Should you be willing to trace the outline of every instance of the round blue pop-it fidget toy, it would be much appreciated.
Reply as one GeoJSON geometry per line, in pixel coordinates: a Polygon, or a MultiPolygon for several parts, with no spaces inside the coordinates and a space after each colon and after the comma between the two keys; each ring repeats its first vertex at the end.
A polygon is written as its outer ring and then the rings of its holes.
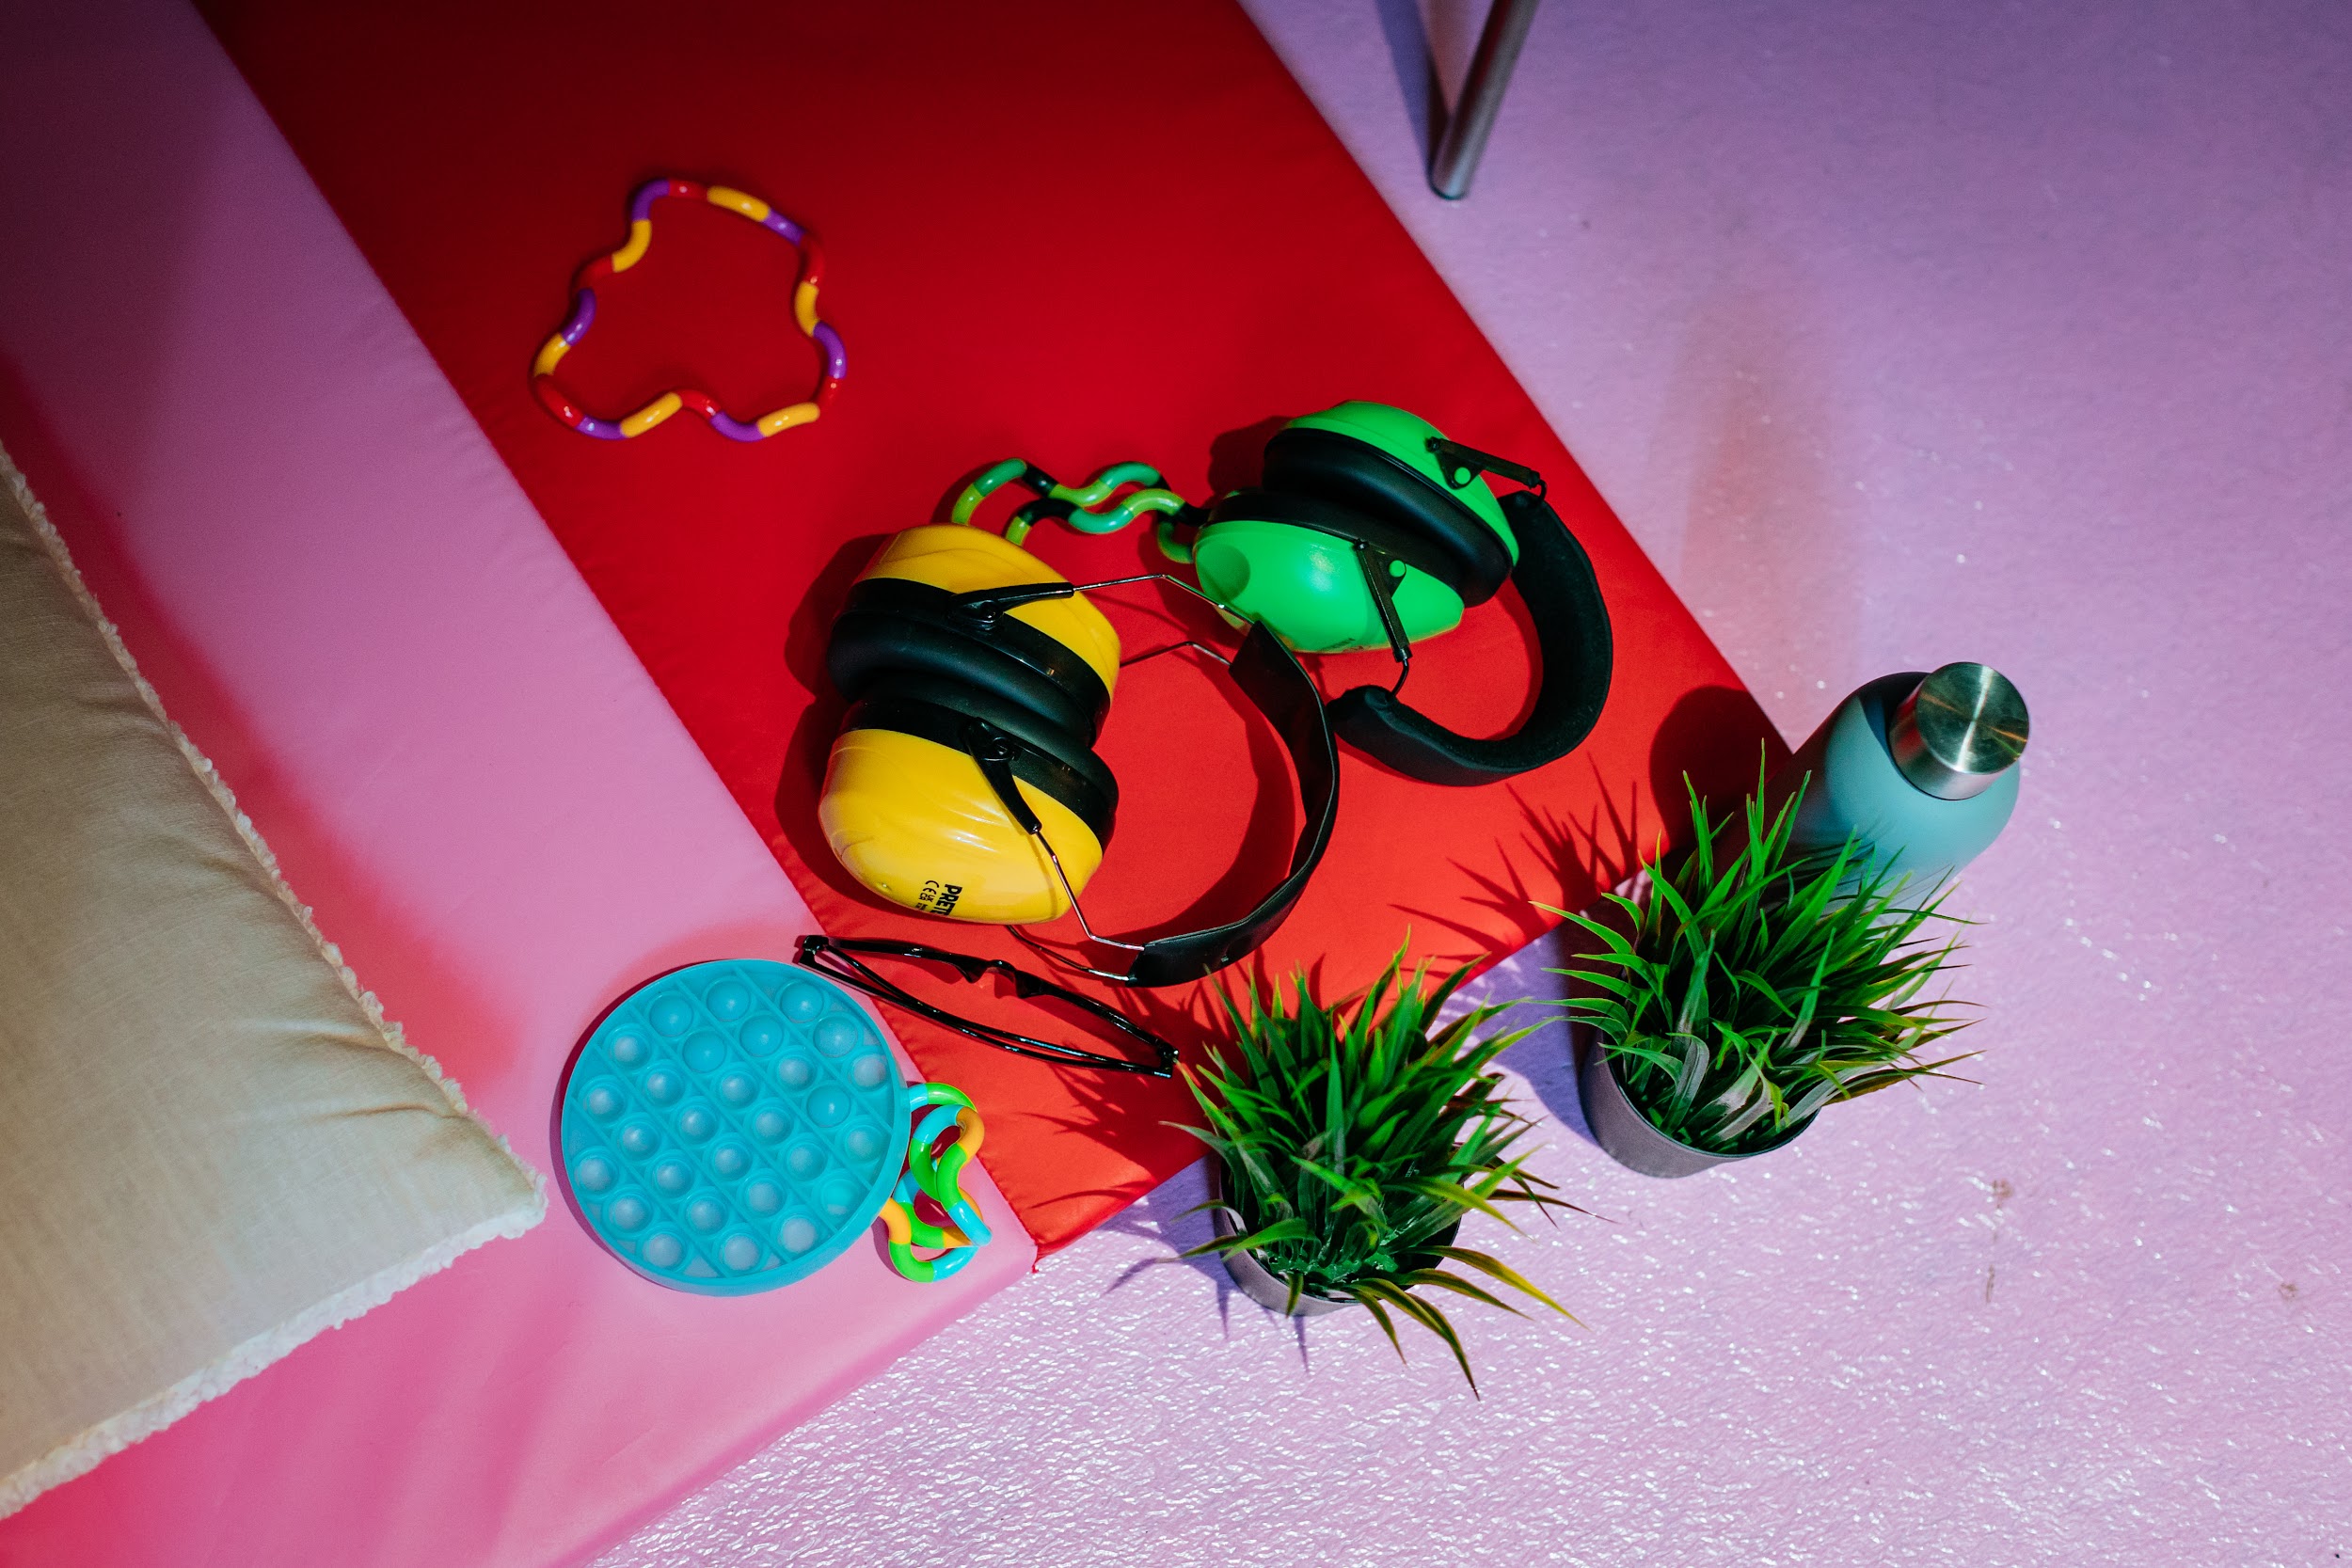
{"type": "Polygon", "coordinates": [[[581,1216],[606,1246],[641,1274],[675,1289],[729,1297],[771,1290],[805,1277],[843,1252],[876,1218],[898,1181],[909,1144],[911,1112],[926,1103],[926,1086],[903,1085],[878,1028],[838,986],[783,962],[737,959],[694,964],[649,982],[622,1000],[596,1029],[574,1062],[561,1104],[560,1139],[565,1177],[581,1216]]]}

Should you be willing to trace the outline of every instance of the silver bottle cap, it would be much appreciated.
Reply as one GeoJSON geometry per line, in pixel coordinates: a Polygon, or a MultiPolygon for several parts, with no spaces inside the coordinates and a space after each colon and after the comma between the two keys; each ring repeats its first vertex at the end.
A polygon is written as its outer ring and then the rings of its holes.
{"type": "Polygon", "coordinates": [[[1898,707],[1888,725],[1888,742],[1898,768],[1915,787],[1939,799],[1958,800],[1981,793],[2018,760],[2026,747],[2030,723],[2024,700],[2012,684],[1998,672],[1979,663],[1957,661],[1931,672],[1898,707]]]}

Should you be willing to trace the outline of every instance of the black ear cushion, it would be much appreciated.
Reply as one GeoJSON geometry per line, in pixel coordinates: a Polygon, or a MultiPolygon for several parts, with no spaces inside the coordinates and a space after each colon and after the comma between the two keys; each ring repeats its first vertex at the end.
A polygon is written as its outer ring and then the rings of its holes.
{"type": "Polygon", "coordinates": [[[874,681],[845,715],[841,730],[880,729],[913,735],[960,752],[968,751],[967,720],[977,720],[1009,736],[1013,742],[1013,775],[1068,807],[1107,847],[1114,828],[1120,790],[1112,771],[1078,735],[1046,721],[1027,707],[970,685],[929,675],[891,675],[874,681]]]}
{"type": "Polygon", "coordinates": [[[1277,433],[1266,445],[1263,483],[1268,488],[1318,497],[1402,529],[1419,531],[1452,558],[1466,605],[1483,603],[1500,590],[1512,572],[1512,556],[1501,538],[1460,499],[1407,464],[1362,441],[1332,432],[1310,428],[1293,428],[1277,433]]]}
{"type": "Polygon", "coordinates": [[[832,629],[827,653],[828,673],[836,689],[850,702],[859,699],[876,680],[894,675],[933,675],[974,686],[1091,742],[1108,711],[1110,693],[1100,676],[1073,649],[1009,613],[983,621],[958,610],[953,594],[930,584],[891,578],[871,578],[854,584],[832,629]]]}
{"type": "Polygon", "coordinates": [[[1502,507],[1518,546],[1519,559],[1514,577],[1536,629],[1542,668],[1534,709],[1518,732],[1491,739],[1468,738],[1441,726],[1376,686],[1352,689],[1328,705],[1333,727],[1342,738],[1406,775],[1440,784],[1464,785],[1492,782],[1539,768],[1572,752],[1589,734],[1605,705],[1613,671],[1613,641],[1607,610],[1587,556],[1550,507],[1531,491],[1502,497],[1502,507]]]}
{"type": "Polygon", "coordinates": [[[1470,584],[1460,576],[1458,557],[1434,543],[1423,531],[1398,527],[1375,516],[1307,494],[1262,489],[1235,491],[1213,503],[1202,534],[1221,522],[1259,520],[1304,528],[1349,541],[1359,540],[1436,578],[1469,601],[1470,584]]]}

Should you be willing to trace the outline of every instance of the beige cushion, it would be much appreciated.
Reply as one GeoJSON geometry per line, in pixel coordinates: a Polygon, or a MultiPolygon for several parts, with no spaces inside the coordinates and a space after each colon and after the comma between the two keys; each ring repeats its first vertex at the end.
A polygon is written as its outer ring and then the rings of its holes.
{"type": "Polygon", "coordinates": [[[545,1213],[541,1180],[468,1112],[456,1088],[402,1041],[318,935],[209,767],[168,722],[89,598],[12,465],[0,453],[0,1514],[6,1513],[477,1244],[526,1229],[545,1213]]]}

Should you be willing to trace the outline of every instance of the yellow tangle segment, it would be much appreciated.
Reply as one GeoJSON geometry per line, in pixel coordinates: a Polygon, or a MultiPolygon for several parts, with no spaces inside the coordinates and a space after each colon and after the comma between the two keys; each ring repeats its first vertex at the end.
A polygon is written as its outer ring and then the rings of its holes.
{"type": "Polygon", "coordinates": [[[633,436],[653,429],[678,412],[684,405],[679,395],[674,391],[667,393],[619,421],[619,427],[624,436],[633,436]]]}
{"type": "Polygon", "coordinates": [[[763,222],[771,211],[770,204],[759,198],[730,187],[714,185],[707,188],[706,198],[709,203],[739,214],[755,222],[763,222]]]}
{"type": "MultiPolygon", "coordinates": [[[[959,1111],[956,1120],[961,1135],[957,1146],[949,1150],[949,1157],[960,1153],[962,1158],[955,1162],[959,1168],[979,1152],[985,1134],[984,1124],[976,1110],[967,1106],[959,1111]]],[[[942,1164],[946,1164],[946,1157],[943,1157],[942,1164]]]]}
{"type": "Polygon", "coordinates": [[[815,402],[803,402],[772,412],[757,420],[755,427],[762,436],[772,436],[784,430],[812,421],[819,416],[820,408],[815,402]]]}
{"type": "Polygon", "coordinates": [[[816,311],[817,289],[815,282],[804,280],[796,287],[793,304],[795,318],[803,334],[814,336],[818,325],[818,319],[816,311]]]}
{"type": "Polygon", "coordinates": [[[897,1246],[931,1245],[965,1247],[973,1244],[962,1230],[952,1224],[937,1227],[939,1241],[918,1240],[914,1234],[914,1223],[904,1206],[895,1197],[884,1203],[880,1214],[890,1242],[897,1246]]]}
{"type": "Polygon", "coordinates": [[[628,241],[621,249],[614,252],[611,258],[612,270],[615,273],[624,272],[643,259],[650,245],[651,226],[649,219],[640,219],[632,222],[628,241]]]}
{"type": "Polygon", "coordinates": [[[533,377],[549,375],[561,360],[569,351],[571,345],[559,333],[550,337],[542,347],[533,362],[533,377]]]}

